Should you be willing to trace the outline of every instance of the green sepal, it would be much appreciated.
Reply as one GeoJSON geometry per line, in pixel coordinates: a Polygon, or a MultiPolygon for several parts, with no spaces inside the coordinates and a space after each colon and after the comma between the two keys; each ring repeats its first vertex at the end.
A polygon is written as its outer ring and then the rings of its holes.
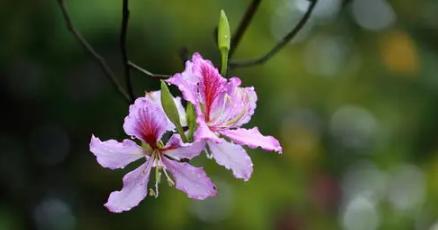
{"type": "Polygon", "coordinates": [[[164,111],[169,119],[175,126],[183,142],[187,142],[187,139],[183,130],[181,123],[179,114],[173,97],[168,87],[165,82],[161,80],[161,103],[164,111]]]}
{"type": "Polygon", "coordinates": [[[191,103],[188,103],[186,109],[186,117],[188,129],[188,140],[191,141],[193,140],[193,136],[196,128],[196,116],[195,112],[194,107],[191,103]]]}

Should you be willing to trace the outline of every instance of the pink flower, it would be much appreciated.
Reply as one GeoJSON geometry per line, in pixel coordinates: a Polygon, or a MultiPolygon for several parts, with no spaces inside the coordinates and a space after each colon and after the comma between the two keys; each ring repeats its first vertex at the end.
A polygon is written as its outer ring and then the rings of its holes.
{"type": "Polygon", "coordinates": [[[264,136],[259,132],[258,128],[246,129],[240,127],[249,121],[255,110],[257,97],[253,87],[239,87],[241,83],[240,78],[234,77],[228,80],[222,77],[210,61],[203,59],[200,54],[195,53],[191,61],[187,61],[184,72],[176,74],[167,81],[172,84],[177,86],[182,93],[184,98],[195,106],[197,115],[197,123],[198,127],[195,134],[195,140],[204,140],[207,144],[212,156],[218,164],[232,170],[235,177],[247,181],[251,176],[253,169],[252,161],[244,149],[241,145],[245,145],[251,148],[261,147],[263,150],[274,151],[281,153],[282,149],[277,139],[271,136],[264,136]],[[231,142],[226,141],[224,137],[231,140],[231,142]]]}
{"type": "MultiPolygon", "coordinates": [[[[93,135],[90,144],[90,150],[96,157],[99,164],[105,168],[116,169],[123,168],[130,163],[140,159],[145,158],[145,163],[127,174],[123,178],[123,188],[119,191],[115,191],[111,193],[105,206],[112,212],[120,212],[127,211],[136,206],[145,198],[148,193],[148,185],[151,169],[155,167],[156,178],[159,178],[163,171],[167,179],[170,184],[175,184],[176,188],[186,193],[190,198],[202,200],[208,197],[215,196],[217,192],[215,186],[207,176],[203,169],[192,166],[187,163],[180,162],[180,160],[193,158],[199,154],[206,145],[201,142],[195,142],[191,144],[183,143],[178,135],[174,134],[164,146],[161,138],[165,132],[175,129],[166,116],[161,106],[159,99],[159,92],[154,92],[138,99],[129,107],[129,114],[125,119],[123,127],[126,134],[139,140],[142,144],[141,146],[129,139],[126,139],[121,142],[114,140],[102,141],[93,135]],[[172,179],[168,172],[173,176],[172,179]]],[[[155,184],[155,191],[151,189],[149,190],[157,195],[159,179],[155,184]]],[[[179,99],[174,100],[180,104],[179,99]]]]}

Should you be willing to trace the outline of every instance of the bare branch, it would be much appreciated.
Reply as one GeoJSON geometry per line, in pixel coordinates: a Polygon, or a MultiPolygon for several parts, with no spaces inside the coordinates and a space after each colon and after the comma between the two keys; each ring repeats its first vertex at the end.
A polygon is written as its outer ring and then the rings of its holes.
{"type": "Polygon", "coordinates": [[[129,18],[130,11],[129,13],[129,0],[123,0],[122,15],[122,21],[120,35],[120,45],[122,60],[124,70],[125,78],[128,94],[130,98],[131,102],[133,102],[135,98],[133,91],[133,89],[131,79],[129,66],[128,61],[129,63],[128,57],[126,43],[129,18]]]}
{"type": "Polygon", "coordinates": [[[231,61],[230,64],[230,68],[248,67],[251,66],[265,63],[267,61],[285,46],[289,41],[293,39],[304,26],[307,22],[311,15],[316,5],[318,0],[308,0],[311,2],[306,12],[300,20],[293,29],[280,40],[274,47],[261,57],[253,59],[240,61],[231,61]]]}
{"type": "Polygon", "coordinates": [[[99,54],[93,48],[76,28],[72,22],[66,5],[64,0],[57,0],[58,3],[61,10],[68,29],[75,37],[83,48],[87,52],[92,56],[99,65],[104,73],[104,74],[110,81],[114,87],[129,103],[130,99],[127,93],[117,80],[114,73],[108,65],[103,57],[99,54]]]}
{"type": "Polygon", "coordinates": [[[233,58],[232,57],[242,38],[253,18],[261,2],[261,0],[252,0],[239,24],[239,25],[234,35],[233,37],[232,35],[231,45],[229,53],[229,58],[233,58]]]}
{"type": "Polygon", "coordinates": [[[153,73],[137,65],[131,61],[128,61],[128,66],[144,74],[157,79],[166,79],[170,77],[170,75],[156,74],[153,73]]]}

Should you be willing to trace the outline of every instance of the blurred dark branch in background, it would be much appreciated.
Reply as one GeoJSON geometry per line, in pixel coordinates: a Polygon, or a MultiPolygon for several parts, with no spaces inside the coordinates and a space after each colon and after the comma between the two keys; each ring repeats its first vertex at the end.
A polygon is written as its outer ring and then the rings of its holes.
{"type": "Polygon", "coordinates": [[[126,48],[126,38],[128,35],[129,10],[129,0],[123,0],[122,15],[122,25],[120,31],[120,48],[122,55],[122,57],[123,69],[125,73],[125,77],[126,87],[128,90],[128,94],[131,100],[131,104],[133,102],[135,98],[133,88],[132,90],[131,74],[129,70],[128,57],[128,52],[126,48]]]}
{"type": "Polygon", "coordinates": [[[73,24],[70,17],[64,0],[57,0],[58,3],[63,15],[66,25],[69,30],[76,38],[83,48],[94,58],[101,68],[105,75],[111,82],[114,87],[122,96],[129,104],[130,98],[128,94],[120,84],[116,78],[114,73],[108,65],[103,57],[99,54],[93,48],[76,28],[73,24]]]}
{"type": "MultiPolygon", "coordinates": [[[[62,12],[68,28],[87,52],[96,60],[102,69],[106,76],[112,83],[116,89],[129,103],[133,102],[135,98],[130,73],[130,68],[132,68],[151,77],[161,79],[168,78],[168,75],[160,74],[155,74],[129,61],[127,50],[127,36],[129,17],[129,0],[123,0],[122,15],[122,20],[120,34],[120,46],[125,79],[126,83],[127,91],[123,88],[117,80],[114,73],[108,65],[105,59],[99,54],[95,50],[85,39],[79,31],[75,27],[72,22],[64,0],[57,0],[62,12]]],[[[286,45],[289,41],[293,39],[304,26],[306,24],[312,13],[318,0],[309,0],[310,4],[306,12],[294,28],[287,34],[269,51],[261,57],[249,60],[237,61],[230,60],[230,68],[247,67],[255,65],[262,64],[268,60],[286,45]]],[[[230,58],[234,53],[246,31],[252,20],[262,0],[252,0],[240,22],[238,27],[231,41],[230,58]]],[[[185,61],[187,58],[187,53],[184,51],[186,57],[182,57],[185,61]]],[[[345,0],[343,4],[347,4],[350,0],[345,0]]],[[[217,28],[214,32],[217,33],[217,28]]]]}
{"type": "Polygon", "coordinates": [[[239,61],[235,61],[231,60],[230,63],[230,68],[248,67],[251,66],[265,63],[268,60],[284,47],[289,41],[293,39],[304,26],[307,22],[311,15],[316,5],[318,0],[310,0],[310,4],[306,12],[301,19],[293,29],[287,34],[269,51],[265,54],[258,58],[247,60],[239,61]]]}
{"type": "Polygon", "coordinates": [[[120,35],[120,46],[122,59],[123,69],[124,67],[125,80],[128,93],[131,103],[134,101],[135,97],[133,91],[132,83],[131,81],[130,70],[128,62],[129,62],[128,58],[126,41],[127,37],[128,24],[129,20],[129,0],[123,0],[122,15],[122,21],[120,35]]]}
{"type": "Polygon", "coordinates": [[[348,6],[350,2],[351,4],[352,0],[343,0],[342,3],[341,7],[344,8],[348,6]]]}
{"type": "Polygon", "coordinates": [[[253,18],[260,4],[261,0],[252,0],[239,24],[239,25],[235,33],[232,37],[231,41],[231,45],[229,53],[229,58],[231,59],[242,38],[253,18]]]}
{"type": "Polygon", "coordinates": [[[141,73],[157,79],[166,79],[170,77],[170,75],[159,74],[155,74],[141,67],[130,61],[128,61],[128,66],[136,70],[141,73]]]}

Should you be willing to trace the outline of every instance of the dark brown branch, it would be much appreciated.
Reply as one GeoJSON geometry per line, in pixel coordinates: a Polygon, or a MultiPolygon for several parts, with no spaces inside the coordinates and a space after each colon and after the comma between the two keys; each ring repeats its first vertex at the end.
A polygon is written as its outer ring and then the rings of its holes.
{"type": "Polygon", "coordinates": [[[135,98],[133,91],[132,83],[131,81],[130,70],[128,62],[129,62],[128,57],[126,43],[128,26],[129,16],[129,0],[123,0],[122,15],[122,21],[120,35],[120,45],[122,60],[123,65],[126,84],[127,89],[129,97],[130,97],[130,101],[133,102],[135,98]]]}
{"type": "Polygon", "coordinates": [[[64,0],[57,0],[58,3],[61,10],[68,29],[75,37],[86,52],[88,52],[95,60],[98,63],[105,75],[110,81],[114,87],[123,97],[125,99],[129,102],[130,98],[124,89],[119,83],[116,78],[114,73],[108,65],[103,57],[99,54],[93,48],[76,28],[72,22],[66,5],[64,0]]]}
{"type": "Polygon", "coordinates": [[[316,5],[318,0],[310,0],[310,4],[306,12],[300,20],[292,30],[287,34],[270,50],[265,54],[258,58],[248,60],[240,61],[231,61],[230,64],[230,68],[247,67],[251,66],[265,63],[268,60],[284,47],[287,43],[293,39],[304,26],[307,22],[311,15],[316,5]]]}
{"type": "Polygon", "coordinates": [[[166,79],[170,77],[169,75],[157,74],[155,74],[141,67],[130,61],[128,61],[128,66],[138,71],[139,72],[154,78],[159,79],[166,79]]]}
{"type": "Polygon", "coordinates": [[[261,0],[252,0],[239,24],[239,25],[235,33],[232,37],[230,49],[229,54],[229,58],[231,59],[242,38],[253,18],[261,2],[261,0]]]}

